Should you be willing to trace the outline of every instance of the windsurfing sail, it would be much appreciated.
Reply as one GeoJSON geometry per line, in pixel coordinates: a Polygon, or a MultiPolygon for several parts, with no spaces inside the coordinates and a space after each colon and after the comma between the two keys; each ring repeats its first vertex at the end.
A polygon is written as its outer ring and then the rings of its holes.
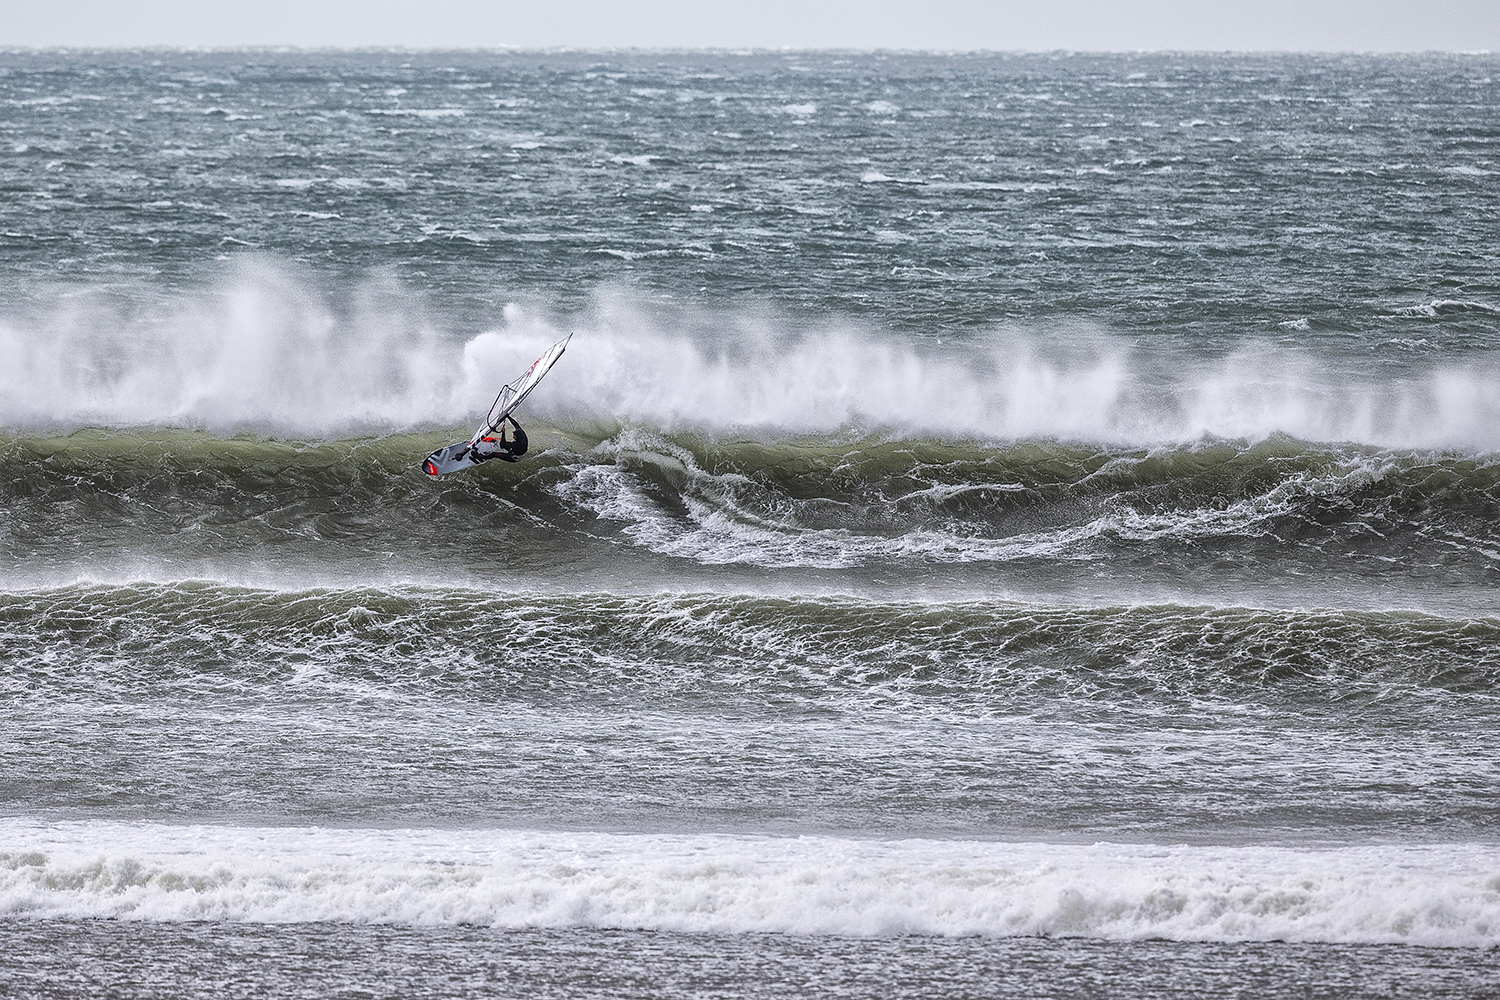
{"type": "Polygon", "coordinates": [[[507,416],[515,410],[542,379],[565,351],[571,339],[570,335],[552,346],[537,359],[525,373],[512,382],[502,387],[488,412],[484,422],[470,439],[470,445],[494,433],[507,416]]]}

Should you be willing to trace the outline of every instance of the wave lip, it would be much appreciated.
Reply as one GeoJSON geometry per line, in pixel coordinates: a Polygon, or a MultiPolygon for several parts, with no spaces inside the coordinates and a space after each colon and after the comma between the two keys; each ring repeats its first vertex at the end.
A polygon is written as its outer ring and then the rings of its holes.
{"type": "Polygon", "coordinates": [[[875,841],[809,837],[290,828],[181,827],[103,822],[49,823],[11,818],[0,823],[0,914],[9,917],[60,918],[99,917],[161,921],[210,919],[281,923],[317,921],[506,927],[597,927],[689,931],[872,935],[1064,936],[1124,940],[1339,942],[1488,948],[1500,943],[1500,847],[1476,844],[1302,848],[1020,844],[927,840],[875,841]]]}

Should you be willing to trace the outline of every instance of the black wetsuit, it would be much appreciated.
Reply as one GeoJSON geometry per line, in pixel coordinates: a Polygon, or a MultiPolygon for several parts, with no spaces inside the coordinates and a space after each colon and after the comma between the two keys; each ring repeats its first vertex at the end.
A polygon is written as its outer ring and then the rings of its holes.
{"type": "Polygon", "coordinates": [[[507,416],[493,436],[487,436],[476,441],[470,450],[471,459],[477,463],[497,457],[510,462],[517,462],[528,450],[528,440],[525,431],[511,416],[507,416]],[[504,426],[507,422],[515,432],[508,441],[505,436],[504,426]]]}

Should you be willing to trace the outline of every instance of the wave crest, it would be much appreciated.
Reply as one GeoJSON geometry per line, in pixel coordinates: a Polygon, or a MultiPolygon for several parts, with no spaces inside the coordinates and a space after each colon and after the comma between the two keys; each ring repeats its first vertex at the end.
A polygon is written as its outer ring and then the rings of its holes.
{"type": "Polygon", "coordinates": [[[470,423],[494,390],[565,332],[578,331],[574,347],[527,410],[567,427],[636,425],[713,434],[798,435],[857,430],[981,440],[1049,439],[1123,445],[1182,443],[1209,436],[1254,441],[1279,433],[1310,441],[1491,452],[1500,447],[1500,366],[1487,354],[1456,362],[1371,372],[1368,360],[1253,342],[1217,355],[1087,331],[999,331],[940,343],[944,330],[913,341],[837,323],[814,326],[759,312],[670,311],[606,294],[574,324],[509,305],[494,328],[468,335],[455,331],[401,288],[379,280],[335,290],[278,264],[243,263],[219,284],[148,305],[69,291],[52,304],[0,315],[0,425],[19,430],[112,426],[166,426],[318,438],[470,423]]]}

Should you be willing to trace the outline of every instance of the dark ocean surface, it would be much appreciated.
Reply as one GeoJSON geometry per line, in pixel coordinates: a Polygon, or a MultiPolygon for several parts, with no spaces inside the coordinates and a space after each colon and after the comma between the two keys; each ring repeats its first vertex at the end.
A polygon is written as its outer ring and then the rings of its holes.
{"type": "Polygon", "coordinates": [[[1500,56],[956,55],[621,53],[6,52],[0,54],[0,992],[17,996],[399,996],[1494,996],[1500,903],[1500,56]],[[497,388],[569,332],[570,350],[519,413],[533,444],[528,457],[431,482],[418,468],[428,451],[469,435],[497,388]]]}

